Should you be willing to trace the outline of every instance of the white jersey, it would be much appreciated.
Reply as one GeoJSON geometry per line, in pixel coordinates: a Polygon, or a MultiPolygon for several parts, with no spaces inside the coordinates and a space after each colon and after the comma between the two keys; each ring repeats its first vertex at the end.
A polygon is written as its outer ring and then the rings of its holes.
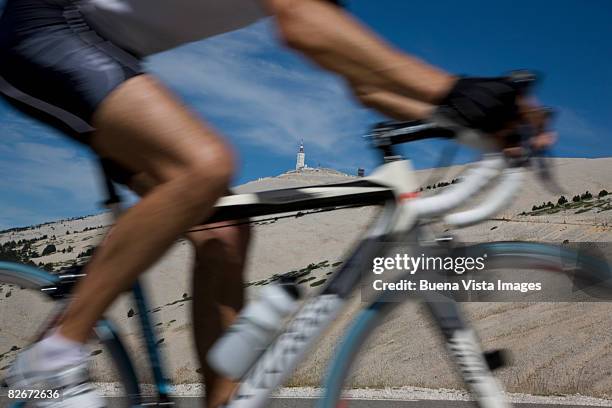
{"type": "Polygon", "coordinates": [[[173,48],[185,43],[195,41],[244,27],[266,16],[266,12],[259,0],[81,0],[79,7],[87,22],[100,34],[115,44],[140,56],[145,56],[173,48]]]}

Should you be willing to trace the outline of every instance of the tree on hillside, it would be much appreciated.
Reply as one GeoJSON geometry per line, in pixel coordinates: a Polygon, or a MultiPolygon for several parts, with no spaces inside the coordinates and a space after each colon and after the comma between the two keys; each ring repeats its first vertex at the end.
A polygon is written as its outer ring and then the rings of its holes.
{"type": "Polygon", "coordinates": [[[48,244],[44,249],[42,253],[42,256],[48,255],[56,252],[57,250],[54,244],[48,244]]]}
{"type": "Polygon", "coordinates": [[[592,197],[592,195],[588,190],[580,196],[581,200],[591,199],[592,197]]]}
{"type": "Polygon", "coordinates": [[[579,195],[575,195],[572,199],[573,202],[580,202],[581,200],[580,196],[579,195]]]}
{"type": "Polygon", "coordinates": [[[568,201],[566,197],[562,195],[558,200],[558,205],[563,205],[567,203],[568,201]]]}
{"type": "Polygon", "coordinates": [[[7,246],[3,246],[1,247],[0,248],[0,260],[4,261],[13,262],[21,262],[22,260],[18,253],[7,246]]]}
{"type": "Polygon", "coordinates": [[[79,258],[88,257],[92,255],[94,251],[94,249],[92,246],[84,251],[78,254],[77,258],[79,258]]]}
{"type": "Polygon", "coordinates": [[[609,193],[604,189],[599,192],[598,197],[601,198],[608,195],[609,193]]]}

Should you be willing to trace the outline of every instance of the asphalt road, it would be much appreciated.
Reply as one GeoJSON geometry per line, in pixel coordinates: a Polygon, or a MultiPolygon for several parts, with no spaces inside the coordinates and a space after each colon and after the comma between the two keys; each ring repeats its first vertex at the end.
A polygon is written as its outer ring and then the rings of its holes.
{"type": "MultiPolygon", "coordinates": [[[[466,401],[432,400],[420,400],[402,401],[380,400],[352,400],[347,401],[346,408],[473,408],[477,406],[472,402],[466,401]]],[[[315,400],[307,399],[277,399],[269,406],[272,408],[307,408],[314,407],[315,400]]],[[[571,407],[567,405],[514,404],[513,407],[532,408],[552,408],[571,407]]],[[[580,406],[571,406],[574,407],[582,407],[580,406]]],[[[591,405],[589,408],[593,408],[591,405]]]]}
{"type": "MultiPolygon", "coordinates": [[[[471,408],[475,407],[474,402],[460,401],[438,400],[416,400],[402,401],[380,400],[349,400],[345,406],[348,408],[471,408]]],[[[275,398],[269,406],[271,408],[311,408],[315,406],[316,400],[308,398],[275,398]]],[[[513,407],[526,408],[592,408],[592,406],[570,405],[538,404],[514,404],[513,407]]],[[[180,408],[204,408],[201,404],[201,400],[196,398],[179,398],[175,407],[180,408]]],[[[126,406],[116,399],[109,399],[109,403],[108,408],[122,408],[126,406]]],[[[0,407],[6,407],[10,406],[9,401],[6,397],[0,397],[0,407]]]]}

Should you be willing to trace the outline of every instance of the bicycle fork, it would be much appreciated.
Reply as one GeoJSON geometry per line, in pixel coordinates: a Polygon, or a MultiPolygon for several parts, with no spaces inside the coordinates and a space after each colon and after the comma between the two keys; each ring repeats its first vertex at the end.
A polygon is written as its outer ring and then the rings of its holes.
{"type": "Polygon", "coordinates": [[[491,371],[504,365],[503,353],[499,350],[487,353],[483,353],[477,334],[463,319],[457,303],[451,300],[425,300],[430,313],[436,322],[443,335],[447,349],[452,356],[462,378],[475,396],[480,407],[485,408],[509,408],[510,406],[505,400],[502,389],[491,371]]]}

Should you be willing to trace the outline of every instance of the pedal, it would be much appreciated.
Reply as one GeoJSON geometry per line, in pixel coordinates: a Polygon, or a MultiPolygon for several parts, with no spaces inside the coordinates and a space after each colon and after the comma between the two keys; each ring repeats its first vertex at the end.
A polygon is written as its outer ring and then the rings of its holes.
{"type": "Polygon", "coordinates": [[[487,351],[483,353],[485,359],[490,370],[494,370],[510,365],[511,361],[511,356],[509,351],[504,349],[496,349],[498,350],[487,351]]]}

